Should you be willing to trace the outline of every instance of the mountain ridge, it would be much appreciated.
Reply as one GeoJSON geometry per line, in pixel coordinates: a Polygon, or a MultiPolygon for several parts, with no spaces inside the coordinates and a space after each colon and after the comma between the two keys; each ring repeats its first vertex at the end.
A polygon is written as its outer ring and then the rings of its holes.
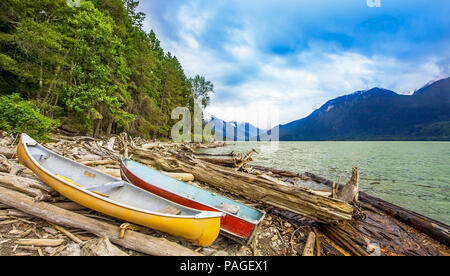
{"type": "Polygon", "coordinates": [[[232,121],[228,122],[214,116],[212,116],[210,120],[206,123],[213,123],[213,128],[215,132],[215,137],[217,140],[240,141],[248,141],[253,139],[256,141],[255,137],[262,133],[266,131],[265,129],[261,129],[247,122],[242,122],[232,121]],[[224,135],[224,126],[225,128],[225,135],[224,135]]]}
{"type": "Polygon", "coordinates": [[[403,95],[387,89],[377,87],[367,90],[359,91],[330,100],[306,117],[280,126],[279,127],[280,141],[329,140],[441,140],[450,141],[450,78],[446,78],[428,84],[416,91],[411,95],[403,95]]]}

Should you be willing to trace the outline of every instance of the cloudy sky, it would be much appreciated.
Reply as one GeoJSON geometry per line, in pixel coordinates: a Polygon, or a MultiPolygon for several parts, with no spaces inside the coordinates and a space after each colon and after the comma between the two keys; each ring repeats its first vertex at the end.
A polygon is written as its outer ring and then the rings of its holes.
{"type": "Polygon", "coordinates": [[[202,75],[215,84],[215,95],[205,113],[227,120],[247,121],[265,128],[267,115],[271,117],[271,126],[303,118],[330,99],[356,91],[379,87],[390,89],[398,93],[409,94],[431,81],[450,76],[450,0],[381,0],[381,7],[369,7],[366,0],[173,0],[141,0],[139,10],[147,14],[145,29],[155,31],[164,49],[176,55],[188,76],[202,75]]]}

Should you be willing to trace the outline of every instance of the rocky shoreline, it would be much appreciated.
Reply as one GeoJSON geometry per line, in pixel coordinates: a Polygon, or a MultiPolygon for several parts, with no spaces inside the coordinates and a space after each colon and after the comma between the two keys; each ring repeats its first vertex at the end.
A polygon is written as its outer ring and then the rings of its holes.
{"type": "MultiPolygon", "coordinates": [[[[354,207],[353,218],[340,222],[326,223],[327,216],[309,213],[310,209],[304,214],[280,203],[283,199],[273,201],[247,195],[245,191],[225,185],[219,179],[226,173],[229,179],[269,187],[281,186],[289,197],[311,192],[292,188],[294,182],[312,181],[329,186],[332,182],[311,174],[299,174],[251,165],[251,154],[230,154],[226,156],[207,156],[195,153],[198,148],[225,146],[223,143],[202,144],[188,143],[169,143],[138,138],[131,139],[125,135],[108,137],[103,139],[81,136],[53,135],[54,142],[44,144],[47,148],[73,160],[120,179],[119,156],[124,155],[158,169],[163,170],[193,185],[224,195],[251,206],[266,211],[266,216],[248,245],[221,235],[213,244],[207,247],[197,247],[188,241],[157,231],[138,227],[134,230],[127,230],[124,237],[132,237],[136,231],[139,238],[158,244],[167,244],[157,252],[134,248],[114,235],[106,236],[99,232],[56,224],[42,218],[6,204],[0,195],[0,255],[22,256],[33,255],[49,256],[68,255],[197,255],[220,256],[286,256],[313,255],[318,256],[367,255],[450,255],[449,245],[444,238],[449,228],[444,224],[438,224],[436,237],[427,229],[419,226],[426,224],[427,218],[401,210],[364,195],[354,207]],[[208,174],[218,176],[214,179],[195,168],[203,167],[208,168],[208,174]]],[[[0,186],[12,193],[17,193],[68,212],[109,225],[119,233],[120,227],[124,222],[87,209],[63,197],[47,186],[28,169],[19,164],[15,155],[15,137],[0,138],[0,186]]],[[[312,190],[312,197],[333,199],[333,186],[319,196],[312,190]]],[[[430,222],[434,225],[440,222],[430,222]]]]}

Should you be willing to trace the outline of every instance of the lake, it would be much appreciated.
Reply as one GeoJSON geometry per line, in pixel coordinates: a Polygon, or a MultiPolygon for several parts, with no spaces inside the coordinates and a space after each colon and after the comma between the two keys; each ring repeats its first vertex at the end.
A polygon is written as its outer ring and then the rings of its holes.
{"type": "Polygon", "coordinates": [[[259,142],[229,142],[227,147],[205,150],[209,153],[247,152],[254,148],[259,153],[254,155],[255,160],[253,164],[302,173],[308,171],[335,181],[341,176],[341,183],[345,183],[349,180],[353,167],[357,167],[360,173],[360,189],[369,194],[446,223],[450,225],[450,142],[281,142],[277,143],[259,142]]]}

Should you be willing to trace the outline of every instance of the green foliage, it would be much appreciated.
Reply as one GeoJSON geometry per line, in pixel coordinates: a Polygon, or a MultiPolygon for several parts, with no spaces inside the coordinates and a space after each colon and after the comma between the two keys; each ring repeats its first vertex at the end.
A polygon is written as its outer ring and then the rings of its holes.
{"type": "Polygon", "coordinates": [[[113,19],[100,11],[91,2],[86,2],[77,14],[68,20],[73,35],[76,39],[73,45],[71,58],[73,65],[72,81],[78,84],[67,87],[64,92],[64,100],[67,107],[79,121],[80,125],[87,131],[91,128],[95,120],[109,119],[115,122],[121,127],[126,127],[135,118],[121,109],[130,96],[127,90],[127,81],[130,73],[124,53],[125,49],[121,39],[114,34],[114,23],[113,19]]]}
{"type": "Polygon", "coordinates": [[[37,108],[35,108],[32,102],[23,100],[18,94],[14,94],[0,97],[0,129],[12,133],[26,133],[35,138],[36,139],[45,141],[49,140],[48,133],[55,130],[59,123],[58,121],[47,117],[41,114],[37,108]]]}
{"type": "Polygon", "coordinates": [[[210,102],[210,94],[215,92],[214,91],[214,86],[212,82],[210,81],[206,81],[205,77],[198,75],[197,75],[193,78],[189,79],[190,83],[191,83],[194,99],[200,101],[204,109],[210,102]]]}
{"type": "Polygon", "coordinates": [[[433,140],[434,139],[438,139],[442,140],[447,139],[447,141],[450,137],[450,121],[443,121],[439,122],[436,122],[424,125],[422,125],[416,126],[416,131],[412,133],[417,137],[422,137],[425,139],[433,140]]]}
{"type": "Polygon", "coordinates": [[[126,131],[133,135],[163,138],[169,135],[172,122],[170,118],[172,109],[179,106],[193,106],[194,97],[200,97],[205,107],[213,87],[211,83],[204,80],[198,86],[195,78],[191,80],[187,78],[177,58],[169,53],[165,53],[153,30],[147,33],[143,29],[144,14],[137,12],[138,0],[81,0],[81,7],[69,7],[65,0],[2,0],[0,4],[0,81],[3,91],[9,91],[29,100],[41,114],[64,122],[82,132],[97,135],[115,133],[126,131]]]}

